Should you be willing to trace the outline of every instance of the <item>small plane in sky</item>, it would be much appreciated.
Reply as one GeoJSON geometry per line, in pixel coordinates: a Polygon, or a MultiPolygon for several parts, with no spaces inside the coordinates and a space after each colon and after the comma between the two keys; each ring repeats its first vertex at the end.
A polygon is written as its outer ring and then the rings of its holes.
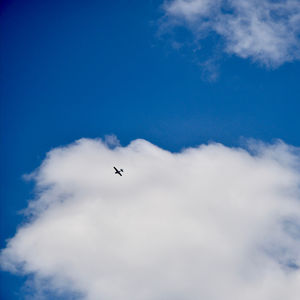
{"type": "Polygon", "coordinates": [[[121,172],[124,172],[123,169],[118,170],[116,167],[112,167],[115,169],[115,174],[119,174],[118,175],[122,176],[121,172]]]}

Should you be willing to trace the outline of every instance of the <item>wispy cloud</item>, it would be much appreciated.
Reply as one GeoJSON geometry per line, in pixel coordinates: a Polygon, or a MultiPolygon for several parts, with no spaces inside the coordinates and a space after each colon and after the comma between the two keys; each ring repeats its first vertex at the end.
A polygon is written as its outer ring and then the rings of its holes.
{"type": "Polygon", "coordinates": [[[42,297],[44,289],[51,289],[61,294],[67,291],[76,292],[79,298],[90,300],[106,299],[117,300],[197,299],[218,300],[241,299],[271,300],[282,299],[297,300],[300,293],[300,229],[299,154],[297,150],[281,142],[271,145],[252,142],[248,150],[226,147],[220,144],[211,144],[185,150],[180,153],[170,153],[144,140],[135,140],[126,147],[117,146],[117,139],[113,138],[114,148],[107,141],[82,139],[71,145],[50,151],[39,169],[33,173],[32,178],[36,183],[37,198],[28,206],[32,217],[18,231],[1,252],[1,266],[8,271],[32,275],[37,297],[42,297]],[[114,174],[113,166],[125,168],[123,177],[114,174]]]}
{"type": "Polygon", "coordinates": [[[199,42],[210,32],[214,32],[220,36],[224,42],[224,51],[230,54],[236,55],[242,58],[249,58],[268,67],[277,67],[286,62],[290,62],[300,58],[300,0],[187,0],[172,0],[170,1],[165,1],[163,7],[165,14],[163,26],[168,28],[176,26],[184,26],[190,29],[194,34],[195,40],[199,42]]]}

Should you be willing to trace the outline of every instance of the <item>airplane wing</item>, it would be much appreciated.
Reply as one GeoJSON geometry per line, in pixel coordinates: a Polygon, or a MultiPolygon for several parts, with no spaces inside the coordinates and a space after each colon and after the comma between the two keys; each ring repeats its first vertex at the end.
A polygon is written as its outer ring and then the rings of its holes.
{"type": "Polygon", "coordinates": [[[116,172],[119,172],[117,168],[116,167],[112,167],[114,168],[116,172]]]}

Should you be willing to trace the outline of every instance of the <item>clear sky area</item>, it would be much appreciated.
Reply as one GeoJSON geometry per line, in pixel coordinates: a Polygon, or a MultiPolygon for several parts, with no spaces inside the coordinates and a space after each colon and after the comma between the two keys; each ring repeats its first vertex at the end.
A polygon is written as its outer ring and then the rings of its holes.
{"type": "MultiPolygon", "coordinates": [[[[1,145],[0,149],[1,171],[0,175],[1,207],[0,223],[1,249],[6,247],[7,239],[12,238],[25,219],[21,212],[36,195],[33,182],[24,180],[24,176],[39,167],[51,149],[69,144],[81,138],[104,138],[108,135],[115,135],[125,148],[132,140],[143,139],[171,153],[178,153],[183,149],[213,142],[220,143],[229,148],[243,146],[249,138],[272,144],[278,139],[293,147],[300,147],[300,41],[300,4],[299,0],[277,1],[262,0],[266,5],[262,13],[254,10],[255,0],[241,1],[244,6],[232,0],[230,6],[218,7],[220,1],[193,0],[95,1],[2,0],[0,6],[0,28],[1,32],[0,55],[1,62],[0,113],[1,145]],[[256,19],[249,25],[246,21],[256,19]],[[268,18],[259,18],[266,13],[268,18]]],[[[34,279],[33,272],[25,272],[25,277],[1,270],[1,287],[0,298],[4,300],[27,299],[31,294],[30,285],[24,283],[34,279]]],[[[46,299],[78,299],[63,293],[59,296],[48,291],[42,296],[46,299]]],[[[99,299],[91,293],[88,299],[99,299]]],[[[100,298],[116,300],[117,296],[100,298]]],[[[145,299],[160,299],[153,296],[145,299]]]]}

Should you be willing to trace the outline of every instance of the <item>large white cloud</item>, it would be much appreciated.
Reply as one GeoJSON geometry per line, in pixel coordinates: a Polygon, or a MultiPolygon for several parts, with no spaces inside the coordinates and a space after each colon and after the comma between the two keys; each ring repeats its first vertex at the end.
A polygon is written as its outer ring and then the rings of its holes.
{"type": "Polygon", "coordinates": [[[32,275],[39,298],[45,288],[54,290],[59,293],[66,291],[78,293],[83,299],[94,300],[188,299],[223,300],[239,299],[248,300],[296,300],[300,296],[300,192],[299,151],[281,142],[271,145],[252,143],[251,150],[226,147],[220,144],[211,144],[185,150],[180,153],[170,153],[144,140],[135,140],[126,147],[108,145],[100,140],[82,139],[73,144],[50,151],[40,168],[30,176],[36,183],[36,198],[29,206],[30,220],[21,226],[1,254],[1,267],[9,271],[32,275]],[[123,177],[114,174],[113,166],[124,168],[125,172],[123,177]]]}
{"type": "Polygon", "coordinates": [[[205,33],[212,31],[223,37],[225,44],[225,51],[243,58],[250,58],[271,67],[276,67],[286,62],[295,60],[300,58],[300,0],[188,0],[172,0],[170,1],[165,1],[163,6],[166,16],[164,24],[173,25],[184,25],[191,29],[195,34],[196,39],[202,39],[205,33]]]}

